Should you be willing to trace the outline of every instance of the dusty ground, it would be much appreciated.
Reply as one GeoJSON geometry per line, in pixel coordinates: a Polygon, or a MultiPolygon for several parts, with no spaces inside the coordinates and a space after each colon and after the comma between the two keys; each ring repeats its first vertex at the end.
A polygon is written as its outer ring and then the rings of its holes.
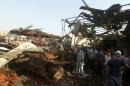
{"type": "Polygon", "coordinates": [[[5,67],[1,69],[0,70],[0,76],[1,74],[0,81],[0,86],[90,86],[88,81],[87,80],[82,78],[78,78],[77,76],[71,76],[66,74],[62,79],[58,80],[56,80],[46,79],[36,75],[36,74],[26,71],[21,71],[24,73],[20,74],[17,74],[16,72],[9,69],[5,67]]]}
{"type": "MultiPolygon", "coordinates": [[[[96,74],[92,74],[92,76],[87,77],[89,78],[85,78],[79,77],[79,75],[77,76],[73,74],[71,74],[65,70],[64,69],[64,74],[62,78],[59,80],[55,80],[48,77],[43,77],[39,76],[36,74],[29,71],[23,70],[17,71],[13,69],[10,69],[9,66],[9,65],[0,69],[0,86],[104,86],[104,79],[102,77],[95,73],[96,74]],[[92,82],[96,85],[91,85],[93,84],[90,82],[92,82]]],[[[125,81],[123,86],[130,86],[130,83],[129,79],[126,79],[126,83],[125,81]]]]}

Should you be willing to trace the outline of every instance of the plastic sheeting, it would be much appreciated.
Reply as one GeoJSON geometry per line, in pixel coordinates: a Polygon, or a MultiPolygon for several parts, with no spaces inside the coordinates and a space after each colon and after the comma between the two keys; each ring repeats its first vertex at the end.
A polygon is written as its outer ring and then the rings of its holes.
{"type": "Polygon", "coordinates": [[[44,51],[42,49],[37,47],[33,44],[28,42],[24,43],[20,45],[12,50],[6,53],[0,57],[0,67],[4,66],[5,65],[10,61],[13,59],[17,58],[17,55],[22,53],[24,51],[44,51]]]}
{"type": "Polygon", "coordinates": [[[8,60],[4,58],[0,58],[0,67],[2,67],[7,64],[10,60],[8,60]]]}

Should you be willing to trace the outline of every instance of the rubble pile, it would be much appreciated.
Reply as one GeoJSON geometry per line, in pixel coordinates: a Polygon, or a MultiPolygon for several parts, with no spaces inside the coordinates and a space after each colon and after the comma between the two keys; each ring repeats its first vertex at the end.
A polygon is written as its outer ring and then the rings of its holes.
{"type": "Polygon", "coordinates": [[[0,86],[7,86],[11,83],[13,83],[13,84],[18,80],[20,80],[20,77],[13,71],[6,69],[7,68],[3,68],[1,69],[0,70],[0,86]]]}
{"type": "Polygon", "coordinates": [[[48,40],[53,39],[53,41],[56,39],[58,39],[62,37],[58,36],[46,33],[47,32],[42,32],[41,30],[32,28],[31,29],[32,25],[30,28],[30,26],[26,28],[21,28],[10,30],[7,37],[6,38],[7,42],[12,44],[16,44],[14,41],[18,42],[18,45],[20,41],[20,43],[23,42],[30,42],[34,44],[39,47],[44,46],[45,46],[46,42],[48,42],[48,40]]]}
{"type": "Polygon", "coordinates": [[[45,54],[46,58],[49,60],[53,60],[57,58],[58,58],[58,56],[52,52],[48,52],[46,53],[45,54]]]}
{"type": "Polygon", "coordinates": [[[82,83],[82,86],[90,86],[86,80],[85,79],[74,76],[64,75],[64,77],[62,79],[58,80],[54,81],[56,80],[45,79],[38,76],[30,72],[24,71],[20,71],[23,72],[24,72],[25,75],[18,75],[16,72],[9,69],[5,67],[1,69],[0,70],[0,86],[80,86],[82,83]]]}
{"type": "Polygon", "coordinates": [[[16,68],[16,69],[18,68],[22,68],[26,70],[28,70],[34,73],[35,73],[40,76],[44,77],[48,77],[55,80],[58,80],[62,78],[64,72],[63,65],[71,63],[70,61],[67,61],[59,59],[59,57],[57,57],[54,53],[50,52],[52,53],[48,52],[40,52],[30,51],[26,51],[24,52],[18,56],[19,57],[15,60],[14,60],[13,64],[18,66],[16,68]],[[20,66],[17,65],[21,64],[20,65],[20,66]]]}
{"type": "Polygon", "coordinates": [[[23,55],[24,53],[26,57],[28,57],[33,58],[31,57],[37,58],[42,60],[46,60],[44,59],[49,60],[53,60],[57,58],[58,58],[56,54],[52,52],[23,52],[23,55]]]}

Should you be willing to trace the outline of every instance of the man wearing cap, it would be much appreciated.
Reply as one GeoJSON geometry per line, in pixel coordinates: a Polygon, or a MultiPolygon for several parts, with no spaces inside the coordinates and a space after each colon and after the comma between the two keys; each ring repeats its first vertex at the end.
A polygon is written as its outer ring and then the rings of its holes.
{"type": "Polygon", "coordinates": [[[115,53],[115,54],[112,58],[112,59],[107,62],[107,70],[108,68],[107,75],[108,75],[107,86],[122,86],[122,72],[121,67],[124,66],[129,67],[129,66],[125,60],[126,59],[122,59],[125,58],[121,55],[121,51],[117,50],[115,53]]]}

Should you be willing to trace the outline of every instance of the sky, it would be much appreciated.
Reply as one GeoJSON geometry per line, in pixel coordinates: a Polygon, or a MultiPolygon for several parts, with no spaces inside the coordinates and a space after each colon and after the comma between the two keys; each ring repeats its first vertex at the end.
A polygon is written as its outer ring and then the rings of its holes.
{"type": "MultiPolygon", "coordinates": [[[[8,32],[9,30],[21,27],[26,27],[30,25],[32,25],[37,28],[42,28],[43,31],[46,32],[57,35],[61,35],[62,33],[62,27],[61,20],[70,17],[75,17],[79,15],[81,11],[79,8],[84,5],[82,1],[83,0],[0,0],[0,32],[8,32]]],[[[105,9],[109,8],[112,4],[118,4],[116,3],[125,4],[130,3],[129,0],[84,0],[87,2],[88,6],[93,7],[99,9],[105,9]]],[[[130,6],[129,7],[130,9],[130,6]]]]}

